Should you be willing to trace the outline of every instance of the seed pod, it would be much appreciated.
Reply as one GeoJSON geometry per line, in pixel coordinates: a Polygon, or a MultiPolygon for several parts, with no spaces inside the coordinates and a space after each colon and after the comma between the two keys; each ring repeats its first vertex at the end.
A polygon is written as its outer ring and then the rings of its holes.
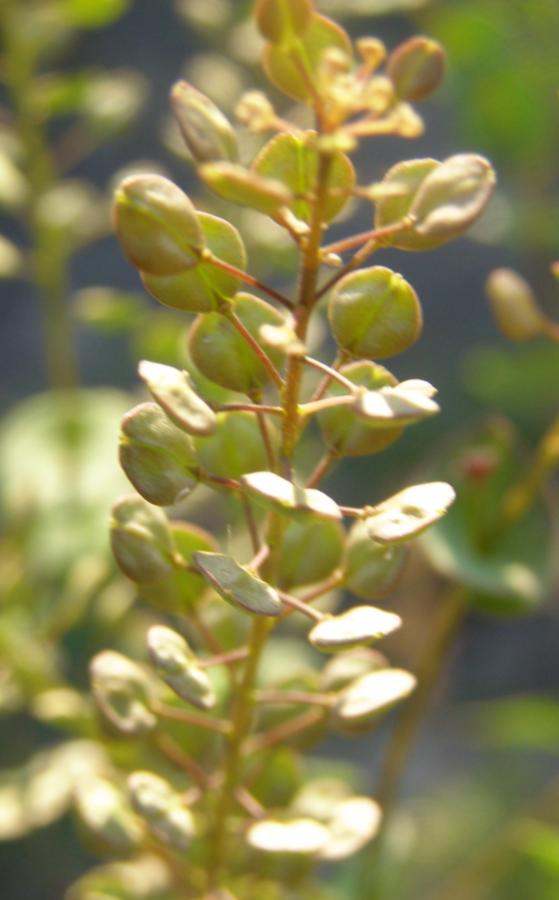
{"type": "Polygon", "coordinates": [[[369,644],[389,634],[401,626],[402,622],[399,615],[369,606],[356,606],[341,614],[327,617],[317,623],[311,630],[308,637],[310,642],[315,648],[325,652],[335,652],[369,644]]]}
{"type": "Polygon", "coordinates": [[[281,553],[278,565],[279,586],[287,590],[293,587],[319,582],[328,577],[340,563],[342,557],[344,532],[339,523],[335,521],[313,517],[306,520],[290,522],[284,532],[281,547],[281,553]]]}
{"type": "Polygon", "coordinates": [[[111,545],[116,561],[124,573],[135,582],[148,583],[164,578],[172,572],[176,552],[166,517],[163,512],[135,495],[129,495],[117,500],[112,508],[111,527],[111,545]]]}
{"type": "MultiPolygon", "coordinates": [[[[226,478],[237,478],[247,471],[258,470],[267,465],[267,456],[258,424],[253,413],[242,411],[238,412],[221,412],[216,415],[216,429],[214,435],[194,439],[198,459],[202,468],[211,474],[226,478]]],[[[273,446],[277,445],[278,438],[276,429],[270,426],[270,434],[273,446]]]]}
{"type": "Polygon", "coordinates": [[[97,849],[120,854],[128,854],[140,846],[143,835],[138,821],[126,800],[112,783],[103,778],[93,776],[81,781],[77,786],[75,793],[75,808],[80,820],[95,843],[97,849]]]}
{"type": "Polygon", "coordinates": [[[511,340],[518,341],[528,340],[542,333],[545,328],[545,318],[539,308],[534,294],[528,282],[512,269],[500,268],[492,272],[486,282],[486,290],[497,325],[503,334],[511,340]]]}
{"type": "Polygon", "coordinates": [[[102,715],[114,729],[124,736],[136,737],[152,729],[156,723],[156,716],[151,712],[152,692],[152,685],[145,671],[138,665],[121,654],[107,650],[96,655],[90,663],[90,672],[92,691],[95,702],[102,715]]]}
{"type": "Polygon", "coordinates": [[[273,616],[279,616],[282,610],[282,604],[276,590],[244,567],[239,565],[232,557],[218,553],[197,552],[193,556],[193,562],[216,591],[221,596],[235,607],[242,610],[256,615],[273,616]]]}
{"type": "Polygon", "coordinates": [[[155,275],[173,275],[187,270],[198,264],[204,245],[202,230],[195,210],[189,198],[171,181],[159,175],[151,174],[141,174],[128,177],[117,187],[114,206],[114,224],[125,254],[130,261],[142,271],[155,275]]]}
{"type": "Polygon", "coordinates": [[[206,163],[200,167],[199,174],[202,180],[221,198],[256,210],[270,216],[275,216],[282,208],[291,204],[293,198],[291,192],[278,180],[264,177],[239,165],[226,162],[206,163]]]}
{"type": "Polygon", "coordinates": [[[340,509],[333,499],[324,493],[315,489],[304,488],[272,472],[266,471],[259,471],[246,474],[241,476],[241,483],[250,495],[257,502],[273,511],[285,514],[295,519],[306,519],[316,517],[334,521],[341,520],[342,514],[340,509]]]}
{"type": "Polygon", "coordinates": [[[343,277],[331,292],[328,310],[329,319],[335,338],[342,349],[353,356],[373,359],[391,356],[401,352],[411,346],[418,338],[422,325],[421,308],[415,291],[402,276],[385,267],[377,266],[371,268],[358,270],[343,277]]]}
{"type": "MultiPolygon", "coordinates": [[[[434,159],[426,158],[405,161],[398,163],[388,170],[380,184],[376,188],[378,196],[375,197],[375,228],[381,229],[403,222],[408,215],[418,190],[428,174],[438,168],[442,164],[434,159]]],[[[421,236],[412,228],[408,228],[394,234],[387,239],[392,247],[412,251],[428,250],[439,246],[443,241],[434,237],[421,236]]]]}
{"type": "Polygon", "coordinates": [[[313,10],[312,0],[257,0],[255,11],[255,17],[257,25],[262,35],[273,43],[280,43],[304,31],[310,21],[313,10]]]}
{"type": "Polygon", "coordinates": [[[194,832],[194,821],[191,813],[184,805],[180,797],[165,780],[150,772],[144,771],[136,771],[129,776],[128,787],[132,804],[137,813],[141,816],[151,833],[161,842],[179,851],[185,851],[190,845],[194,832]]]}
{"type": "Polygon", "coordinates": [[[238,146],[235,132],[227,118],[210,98],[182,79],[174,84],[170,94],[171,104],[176,121],[187,146],[194,160],[198,163],[223,160],[235,161],[238,157],[238,146]]]}
{"type": "Polygon", "coordinates": [[[152,504],[166,506],[176,503],[190,492],[195,483],[196,462],[193,445],[188,435],[173,424],[156,403],[145,403],[137,406],[122,418],[119,448],[119,459],[124,472],[141,495],[152,504]]]}
{"type": "MultiPolygon", "coordinates": [[[[193,361],[203,375],[225,388],[248,394],[266,385],[270,379],[269,373],[254,351],[227,317],[218,313],[212,313],[197,317],[190,330],[188,338],[189,351],[193,361]]],[[[240,293],[233,300],[230,311],[238,317],[251,336],[261,345],[259,330],[264,325],[281,326],[285,318],[266,302],[250,294],[240,293]]],[[[267,354],[275,365],[282,365],[282,353],[269,349],[267,354]]]]}
{"type": "Polygon", "coordinates": [[[393,585],[402,567],[407,549],[402,545],[388,545],[379,543],[371,539],[365,522],[358,520],[349,531],[346,543],[346,555],[344,573],[344,586],[352,593],[365,600],[373,600],[387,593],[393,585]]]}
{"type": "Polygon", "coordinates": [[[452,487],[444,482],[434,482],[407,487],[374,508],[367,508],[367,516],[365,520],[368,534],[375,541],[382,543],[391,543],[409,540],[440,519],[448,510],[456,496],[452,487]]]}
{"type": "Polygon", "coordinates": [[[334,711],[336,723],[345,729],[352,730],[359,730],[367,727],[372,723],[382,714],[409,695],[416,686],[416,677],[405,670],[388,668],[366,674],[358,678],[347,686],[340,694],[334,711]]]}
{"type": "Polygon", "coordinates": [[[396,93],[401,100],[411,102],[419,102],[425,99],[439,87],[444,77],[445,61],[445,53],[441,46],[435,41],[423,36],[415,36],[403,43],[389,56],[386,67],[387,74],[393,83],[396,93]]]}
{"type": "Polygon", "coordinates": [[[193,388],[188,373],[169,366],[144,360],[139,363],[138,370],[140,376],[157,402],[176,426],[193,435],[209,435],[215,430],[215,415],[211,408],[200,398],[193,388]]]}
{"type": "Polygon", "coordinates": [[[199,666],[193,653],[185,640],[180,634],[165,626],[154,626],[149,629],[147,638],[150,655],[153,663],[158,673],[169,687],[179,696],[186,701],[203,710],[210,709],[215,703],[215,695],[210,681],[203,669],[199,666]]]}

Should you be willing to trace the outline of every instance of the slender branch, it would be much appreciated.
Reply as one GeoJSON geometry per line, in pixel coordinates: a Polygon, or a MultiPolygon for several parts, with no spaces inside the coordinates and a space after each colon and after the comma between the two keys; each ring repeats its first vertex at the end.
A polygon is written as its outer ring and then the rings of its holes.
{"type": "Polygon", "coordinates": [[[278,291],[246,272],[228,263],[216,256],[207,249],[203,252],[203,261],[224,271],[248,285],[257,289],[267,294],[289,310],[293,310],[294,306],[290,300],[278,291]]]}
{"type": "MultiPolygon", "coordinates": [[[[276,456],[265,412],[270,410],[261,403],[261,392],[254,392],[253,397],[255,404],[254,411],[268,462],[271,471],[276,471],[276,456]]],[[[283,417],[283,409],[279,406],[279,414],[283,417]]]]}
{"type": "Polygon", "coordinates": [[[350,395],[345,395],[328,397],[302,404],[299,409],[301,417],[307,417],[328,409],[346,405],[354,405],[356,401],[355,385],[353,385],[354,393],[350,395]]]}
{"type": "Polygon", "coordinates": [[[362,518],[364,513],[364,508],[358,508],[346,506],[339,506],[341,511],[344,516],[352,518],[362,518]]]}
{"type": "Polygon", "coordinates": [[[278,744],[282,744],[290,738],[302,733],[316,725],[324,719],[325,709],[314,707],[281,723],[273,729],[253,736],[246,744],[246,753],[254,753],[270,749],[278,744]]]}
{"type": "Polygon", "coordinates": [[[202,791],[207,790],[210,784],[210,777],[195,760],[180,747],[172,738],[165,734],[155,734],[154,741],[159,751],[176,766],[189,775],[202,791]]]}
{"type": "Polygon", "coordinates": [[[329,708],[332,706],[335,701],[334,695],[292,690],[286,691],[266,689],[255,691],[255,698],[258,702],[280,704],[307,704],[329,708]]]}
{"type": "Polygon", "coordinates": [[[235,793],[235,797],[239,803],[252,818],[257,819],[263,818],[266,814],[265,809],[253,795],[244,787],[238,787],[235,793]]]}
{"type": "Polygon", "coordinates": [[[282,377],[271,360],[258,342],[248,330],[240,318],[231,310],[227,310],[224,314],[237,330],[255,354],[270,376],[272,380],[281,391],[284,383],[282,377]]]}
{"type": "Polygon", "coordinates": [[[325,615],[319,611],[309,606],[303,601],[285,592],[278,590],[278,593],[281,599],[286,605],[312,619],[315,621],[322,621],[325,617],[325,615]]]}
{"type": "Polygon", "coordinates": [[[213,410],[220,412],[229,412],[244,411],[251,412],[260,417],[265,414],[269,414],[277,416],[283,416],[283,412],[282,407],[271,405],[235,402],[233,403],[226,403],[213,406],[213,410]]]}
{"type": "Polygon", "coordinates": [[[241,661],[247,658],[249,652],[248,647],[241,647],[234,650],[229,651],[204,659],[198,659],[198,665],[202,668],[210,668],[221,665],[230,665],[241,661]]]}
{"type": "Polygon", "coordinates": [[[241,502],[253,548],[254,553],[258,554],[261,549],[262,545],[257,523],[255,519],[251,502],[247,495],[244,492],[241,496],[241,502]]]}
{"type": "Polygon", "coordinates": [[[306,488],[314,488],[330,470],[338,460],[337,452],[333,449],[329,449],[318,462],[315,468],[309,477],[306,483],[306,488]]]}
{"type": "Polygon", "coordinates": [[[357,389],[355,384],[338,371],[321,361],[308,356],[303,357],[306,364],[322,372],[328,376],[329,382],[332,380],[336,380],[350,391],[355,393],[357,389]]]}
{"type": "Polygon", "coordinates": [[[211,731],[220,734],[225,735],[229,734],[231,729],[229,721],[215,719],[180,708],[173,707],[160,703],[156,703],[152,705],[155,713],[163,718],[165,718],[211,731]]]}

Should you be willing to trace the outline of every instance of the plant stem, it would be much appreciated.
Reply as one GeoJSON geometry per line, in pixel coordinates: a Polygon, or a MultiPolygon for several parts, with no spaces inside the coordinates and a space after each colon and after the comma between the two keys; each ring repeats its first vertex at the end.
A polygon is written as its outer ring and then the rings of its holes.
{"type": "Polygon", "coordinates": [[[399,718],[386,748],[380,770],[379,783],[376,798],[383,809],[383,827],[385,827],[391,813],[406,764],[409,757],[416,734],[430,701],[433,688],[446,660],[449,649],[464,618],[467,596],[463,586],[454,585],[443,602],[442,610],[416,670],[417,686],[399,718]]]}
{"type": "Polygon", "coordinates": [[[306,488],[314,488],[330,470],[335,463],[337,462],[338,458],[336,451],[330,448],[322,457],[309,477],[306,483],[306,488]]]}
{"type": "Polygon", "coordinates": [[[229,848],[229,819],[238,783],[242,761],[243,744],[250,729],[255,702],[254,693],[259,663],[269,628],[269,623],[260,617],[256,617],[253,622],[249,648],[249,653],[242,679],[235,692],[232,713],[232,729],[229,737],[224,779],[217,802],[208,863],[208,890],[217,890],[220,886],[226,866],[229,848]]]}
{"type": "Polygon", "coordinates": [[[283,386],[283,379],[268,356],[258,342],[248,330],[242,321],[232,310],[228,310],[225,314],[226,317],[236,329],[250,347],[266,370],[275,384],[281,390],[283,386]]]}
{"type": "Polygon", "coordinates": [[[318,708],[314,707],[281,723],[275,728],[269,731],[255,735],[251,738],[247,745],[247,752],[254,753],[270,749],[275,746],[284,742],[290,738],[303,732],[319,723],[325,717],[325,712],[324,708],[318,708]]]}
{"type": "Polygon", "coordinates": [[[274,299],[289,310],[293,310],[293,303],[286,297],[275,289],[246,272],[222,260],[215,256],[207,249],[203,256],[203,261],[216,267],[224,271],[248,285],[261,291],[274,299]]]}

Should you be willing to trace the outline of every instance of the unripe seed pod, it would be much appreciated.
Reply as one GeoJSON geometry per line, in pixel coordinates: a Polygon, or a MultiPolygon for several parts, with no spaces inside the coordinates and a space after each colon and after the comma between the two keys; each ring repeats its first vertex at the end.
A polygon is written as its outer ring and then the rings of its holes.
{"type": "Polygon", "coordinates": [[[269,216],[275,216],[285,206],[289,206],[293,199],[291,192],[278,180],[264,177],[239,165],[227,162],[206,163],[200,167],[199,175],[209,188],[222,198],[229,201],[250,207],[269,216]]]}
{"type": "Polygon", "coordinates": [[[90,665],[90,673],[93,697],[97,706],[110,725],[123,735],[132,737],[140,735],[152,729],[156,723],[156,718],[151,710],[152,696],[152,685],[145,671],[131,660],[119,653],[106,650],[96,655],[90,665]]]}
{"type": "Polygon", "coordinates": [[[366,523],[358,520],[350,530],[346,543],[346,556],[344,572],[344,586],[355,595],[366,600],[373,600],[387,593],[392,587],[402,567],[406,554],[406,548],[403,544],[391,545],[382,544],[371,540],[366,523]]]}
{"type": "MultiPolygon", "coordinates": [[[[321,411],[318,416],[318,421],[325,439],[338,456],[360,456],[381,451],[395,441],[402,433],[402,427],[393,427],[379,428],[377,423],[370,425],[358,417],[353,408],[344,405],[321,411]]],[[[397,384],[397,379],[383,367],[368,361],[356,361],[341,368],[339,372],[354,383],[374,391],[386,386],[393,386],[397,384]]],[[[347,389],[339,382],[333,380],[325,396],[338,396],[347,394],[347,389]]]]}
{"type": "Polygon", "coordinates": [[[182,802],[180,797],[165,780],[150,772],[138,771],[129,775],[128,786],[133,807],[144,820],[148,828],[157,839],[179,851],[187,850],[194,834],[194,824],[192,815],[182,802]]]}
{"type": "Polygon", "coordinates": [[[119,449],[119,459],[124,472],[141,495],[152,504],[164,506],[172,505],[188,494],[195,483],[194,473],[196,466],[193,444],[187,434],[174,425],[156,403],[144,403],[129,411],[122,419],[119,449]]]}
{"type": "Polygon", "coordinates": [[[128,803],[112,783],[103,778],[92,776],[78,784],[75,793],[75,805],[80,821],[93,839],[96,849],[107,852],[126,854],[136,849],[141,843],[143,835],[138,821],[128,803]]]}
{"type": "Polygon", "coordinates": [[[192,553],[199,550],[212,552],[219,549],[213,537],[201,528],[183,521],[171,521],[170,526],[173,541],[184,564],[175,567],[169,575],[160,580],[139,584],[138,592],[144,602],[157,609],[171,614],[184,616],[191,607],[196,608],[204,596],[207,586],[202,576],[191,569],[192,553]]]}
{"type": "Polygon", "coordinates": [[[204,435],[211,434],[215,427],[215,416],[212,410],[196,392],[193,387],[188,373],[167,365],[142,360],[138,367],[139,374],[154,398],[175,425],[190,434],[197,435],[204,435]]]}
{"type": "Polygon", "coordinates": [[[313,10],[311,0],[257,0],[255,12],[256,23],[262,35],[273,43],[280,43],[286,39],[303,31],[309,23],[313,10]]]}
{"type": "MultiPolygon", "coordinates": [[[[190,356],[201,373],[214,382],[228,389],[249,394],[268,383],[271,377],[254,351],[227,317],[217,312],[197,317],[190,330],[188,340],[190,356]]],[[[280,326],[284,324],[284,317],[266,302],[250,294],[240,293],[234,299],[230,309],[241,321],[253,338],[261,345],[259,330],[264,325],[280,326]]],[[[283,357],[279,351],[266,347],[266,352],[275,365],[280,365],[283,357]]]]}
{"type": "Polygon", "coordinates": [[[139,583],[156,581],[165,577],[171,573],[176,552],[167,520],[163,512],[135,495],[131,495],[122,498],[113,505],[111,524],[111,546],[118,565],[129,578],[139,583]]]}
{"type": "Polygon", "coordinates": [[[180,131],[194,160],[199,163],[224,160],[235,161],[238,157],[238,147],[236,135],[230,123],[226,117],[211,99],[182,79],[173,86],[170,96],[172,109],[180,131]]]}
{"type": "Polygon", "coordinates": [[[441,46],[435,41],[423,36],[415,36],[400,45],[388,58],[386,69],[387,74],[394,84],[396,93],[402,101],[419,102],[425,99],[439,87],[444,77],[445,63],[445,53],[441,46]]]}
{"type": "Polygon", "coordinates": [[[290,521],[284,532],[278,566],[279,586],[287,590],[293,587],[319,582],[328,577],[340,563],[343,551],[344,533],[339,523],[331,520],[315,518],[310,518],[306,520],[290,521]]]}
{"type": "Polygon", "coordinates": [[[114,224],[125,254],[132,263],[144,272],[156,275],[172,275],[189,269],[198,264],[204,245],[202,230],[195,210],[189,198],[174,183],[160,175],[152,174],[141,174],[128,177],[117,187],[114,206],[114,224]]]}
{"type": "MultiPolygon", "coordinates": [[[[217,425],[215,433],[211,437],[194,439],[200,465],[210,473],[227,478],[237,478],[246,472],[257,471],[267,467],[267,458],[258,424],[253,413],[247,412],[223,412],[217,414],[217,425]]],[[[277,430],[269,425],[272,441],[277,445],[277,430]]]]}
{"type": "Polygon", "coordinates": [[[372,359],[392,356],[410,347],[418,338],[422,325],[421,308],[415,291],[402,276],[385,267],[377,266],[352,272],[340,280],[331,293],[328,310],[329,319],[335,338],[342,349],[353,356],[372,359]]]}
{"type": "Polygon", "coordinates": [[[538,307],[535,296],[528,282],[512,269],[500,268],[492,272],[486,281],[486,290],[497,325],[503,334],[508,338],[515,341],[521,341],[530,339],[542,333],[545,327],[545,318],[538,307]]]}
{"type": "Polygon", "coordinates": [[[184,700],[203,710],[210,709],[215,703],[215,695],[210,681],[203,669],[199,666],[193,653],[185,640],[180,634],[165,626],[153,626],[148,633],[148,645],[151,658],[158,673],[168,686],[179,696],[184,700]]]}
{"type": "MultiPolygon", "coordinates": [[[[441,163],[433,159],[427,158],[410,160],[398,163],[388,170],[378,188],[380,189],[375,204],[375,228],[380,229],[402,222],[408,216],[418,190],[428,174],[439,167],[441,163]]],[[[440,245],[441,240],[434,237],[419,236],[413,227],[390,236],[390,245],[399,249],[414,251],[428,250],[440,245]]]]}

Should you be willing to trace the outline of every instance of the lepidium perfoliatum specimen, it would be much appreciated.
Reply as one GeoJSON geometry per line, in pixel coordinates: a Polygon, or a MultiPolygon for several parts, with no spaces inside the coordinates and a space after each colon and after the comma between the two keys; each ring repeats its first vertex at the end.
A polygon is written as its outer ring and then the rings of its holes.
{"type": "Polygon", "coordinates": [[[142,360],[138,371],[151,397],[124,416],[120,446],[121,464],[137,492],[114,504],[111,535],[115,557],[143,600],[166,617],[149,629],[143,663],[106,651],[92,661],[93,694],[110,733],[139,743],[124,757],[134,770],[113,809],[114,829],[133,852],[149,849],[166,861],[167,896],[255,898],[331,896],[316,874],[319,862],[346,859],[374,839],[383,816],[378,804],[337,778],[309,778],[301,751],[329,731],[367,732],[414,690],[415,676],[390,664],[372,645],[402,625],[399,616],[375,605],[392,586],[410,541],[442,516],[454,500],[453,488],[443,481],[404,487],[390,498],[373,498],[361,508],[347,507],[318,488],[321,479],[338,460],[384,451],[407,428],[438,412],[434,387],[420,378],[400,382],[379,362],[407,350],[420,336],[423,315],[417,293],[402,275],[369,259],[383,247],[428,251],[463,233],[485,208],[495,181],[491,165],[478,155],[462,154],[445,160],[415,159],[394,165],[380,183],[360,185],[350,157],[362,139],[387,134],[411,138],[422,133],[422,121],[414,106],[434,92],[443,76],[444,51],[428,37],[414,37],[389,53],[376,38],[360,38],[354,47],[342,27],[317,12],[310,0],[258,0],[253,14],[264,41],[263,66],[274,87],[310,109],[308,130],[282,118],[265,95],[254,90],[239,99],[237,113],[242,125],[263,138],[253,161],[240,160],[235,128],[205,95],[182,81],[171,92],[173,111],[203,183],[222,199],[257,211],[288,232],[299,257],[299,270],[293,290],[281,292],[250,274],[241,235],[229,222],[196,208],[179,186],[154,173],[125,178],[116,191],[113,219],[122,247],[149,292],[162,303],[194,316],[187,337],[187,370],[142,360]],[[355,198],[372,206],[372,229],[330,244],[325,237],[331,221],[355,198]],[[311,356],[308,333],[313,316],[326,318],[338,349],[333,363],[311,356]],[[184,518],[203,509],[191,492],[195,491],[230,524],[221,540],[184,518]],[[309,472],[303,437],[313,420],[321,434],[325,451],[309,472]]]}

